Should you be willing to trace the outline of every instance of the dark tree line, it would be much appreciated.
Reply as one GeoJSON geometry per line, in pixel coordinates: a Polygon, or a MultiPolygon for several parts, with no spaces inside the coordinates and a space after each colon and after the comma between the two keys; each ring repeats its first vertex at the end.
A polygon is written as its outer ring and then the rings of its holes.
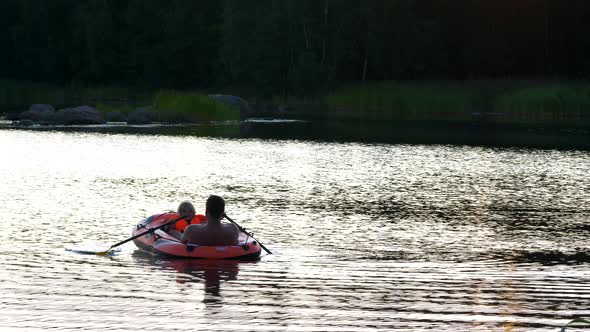
{"type": "Polygon", "coordinates": [[[428,79],[547,78],[587,78],[590,74],[590,0],[366,0],[199,0],[1,0],[0,5],[0,77],[63,84],[117,84],[152,87],[187,88],[212,88],[227,87],[252,90],[261,93],[310,95],[335,84],[385,80],[428,79]]]}

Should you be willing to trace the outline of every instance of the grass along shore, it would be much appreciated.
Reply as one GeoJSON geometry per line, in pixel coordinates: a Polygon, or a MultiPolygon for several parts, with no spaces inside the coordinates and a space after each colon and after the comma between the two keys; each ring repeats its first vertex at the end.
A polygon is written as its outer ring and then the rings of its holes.
{"type": "Polygon", "coordinates": [[[473,81],[469,82],[443,81],[438,82],[400,83],[390,82],[348,87],[337,89],[326,97],[327,110],[334,116],[356,119],[387,120],[470,122],[475,121],[500,124],[590,126],[590,82],[560,82],[508,81],[473,81]]]}
{"type": "Polygon", "coordinates": [[[61,108],[85,105],[91,106],[102,112],[105,117],[110,113],[120,113],[127,114],[139,108],[148,109],[156,113],[157,117],[166,122],[197,122],[219,120],[239,120],[239,110],[231,108],[208,97],[205,93],[194,91],[179,91],[165,90],[155,91],[118,87],[77,87],[73,86],[61,87],[40,83],[0,80],[0,114],[25,111],[33,104],[50,104],[57,109],[61,108]]]}
{"type": "Polygon", "coordinates": [[[160,91],[154,97],[153,108],[167,120],[171,122],[201,122],[219,120],[240,121],[240,110],[226,105],[216,101],[205,94],[197,92],[182,92],[170,90],[160,91]]]}
{"type": "MultiPolygon", "coordinates": [[[[514,124],[518,125],[590,127],[590,83],[569,81],[559,82],[498,80],[500,81],[438,81],[416,82],[385,82],[346,86],[335,89],[325,95],[312,99],[294,97],[278,98],[267,103],[283,106],[290,111],[275,115],[315,119],[390,121],[445,122],[465,123],[482,122],[493,124],[514,124]]],[[[212,100],[204,92],[165,90],[153,91],[116,87],[83,88],[75,87],[59,87],[37,83],[0,80],[0,113],[26,110],[31,104],[40,103],[52,104],[56,108],[83,105],[90,105],[105,113],[116,112],[127,113],[139,107],[150,107],[163,118],[173,121],[239,120],[239,112],[212,100]]]]}

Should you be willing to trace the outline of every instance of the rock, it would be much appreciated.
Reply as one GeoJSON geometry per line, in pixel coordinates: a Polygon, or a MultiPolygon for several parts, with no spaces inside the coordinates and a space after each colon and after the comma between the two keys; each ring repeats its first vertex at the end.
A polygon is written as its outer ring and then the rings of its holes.
{"type": "Polygon", "coordinates": [[[89,106],[83,106],[61,109],[56,112],[52,105],[45,104],[33,104],[28,110],[18,114],[11,114],[6,118],[13,121],[20,120],[19,125],[47,124],[73,125],[78,124],[100,124],[105,123],[100,113],[100,112],[89,106]]]}
{"type": "Polygon", "coordinates": [[[248,118],[254,113],[247,101],[240,97],[231,95],[215,94],[210,94],[209,97],[230,107],[239,109],[240,113],[240,118],[248,118]]]}
{"type": "Polygon", "coordinates": [[[30,111],[43,112],[55,112],[55,110],[53,106],[48,104],[32,104],[29,109],[30,111]]]}
{"type": "Polygon", "coordinates": [[[31,120],[25,119],[21,120],[18,123],[19,126],[33,126],[34,124],[35,123],[31,120]]]}
{"type": "Polygon", "coordinates": [[[294,111],[288,106],[282,105],[278,105],[262,102],[258,102],[254,101],[254,102],[250,104],[252,115],[251,117],[276,118],[282,118],[286,117],[294,111]]]}
{"type": "Polygon", "coordinates": [[[18,121],[20,118],[21,112],[12,113],[11,111],[11,113],[7,113],[4,117],[4,120],[13,121],[18,121]]]}
{"type": "Polygon", "coordinates": [[[29,120],[36,123],[46,123],[53,122],[56,113],[54,108],[50,105],[46,104],[32,104],[28,111],[21,112],[17,119],[24,120],[29,120]]]}
{"type": "Polygon", "coordinates": [[[140,108],[133,111],[128,114],[127,119],[127,124],[149,124],[153,122],[158,120],[158,115],[153,109],[149,108],[140,108]]]}
{"type": "Polygon", "coordinates": [[[105,123],[100,112],[93,108],[89,106],[78,106],[80,107],[68,108],[59,110],[55,113],[54,122],[58,124],[67,125],[94,124],[101,124],[105,123]]]}
{"type": "Polygon", "coordinates": [[[119,111],[112,111],[114,112],[110,112],[106,113],[105,118],[107,122],[127,122],[127,115],[119,111]]]}
{"type": "Polygon", "coordinates": [[[276,110],[277,114],[281,115],[285,115],[289,113],[291,111],[289,107],[288,106],[280,105],[276,107],[276,110]]]}

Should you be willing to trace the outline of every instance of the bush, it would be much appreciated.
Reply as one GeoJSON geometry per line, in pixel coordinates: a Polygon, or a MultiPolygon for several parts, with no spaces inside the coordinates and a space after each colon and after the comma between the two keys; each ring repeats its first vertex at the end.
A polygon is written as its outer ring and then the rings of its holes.
{"type": "Polygon", "coordinates": [[[165,91],[161,91],[155,96],[154,107],[160,114],[163,120],[174,122],[196,122],[219,121],[238,121],[240,117],[239,109],[229,107],[221,103],[214,100],[205,94],[193,92],[165,91]]]}
{"type": "Polygon", "coordinates": [[[472,108],[478,97],[477,93],[473,89],[463,86],[451,86],[432,84],[410,83],[405,84],[399,83],[378,83],[340,89],[326,97],[326,103],[337,112],[348,113],[349,117],[378,120],[470,120],[472,108]]]}

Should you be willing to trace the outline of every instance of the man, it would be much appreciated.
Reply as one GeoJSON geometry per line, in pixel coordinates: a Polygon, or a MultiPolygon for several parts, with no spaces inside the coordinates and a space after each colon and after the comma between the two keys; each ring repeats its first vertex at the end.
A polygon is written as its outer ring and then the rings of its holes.
{"type": "Polygon", "coordinates": [[[229,224],[221,222],[225,215],[225,201],[220,196],[212,195],[206,200],[206,213],[207,223],[196,225],[189,225],[185,230],[181,238],[181,242],[186,243],[204,246],[215,246],[236,245],[239,237],[239,229],[233,224],[229,224]]]}

